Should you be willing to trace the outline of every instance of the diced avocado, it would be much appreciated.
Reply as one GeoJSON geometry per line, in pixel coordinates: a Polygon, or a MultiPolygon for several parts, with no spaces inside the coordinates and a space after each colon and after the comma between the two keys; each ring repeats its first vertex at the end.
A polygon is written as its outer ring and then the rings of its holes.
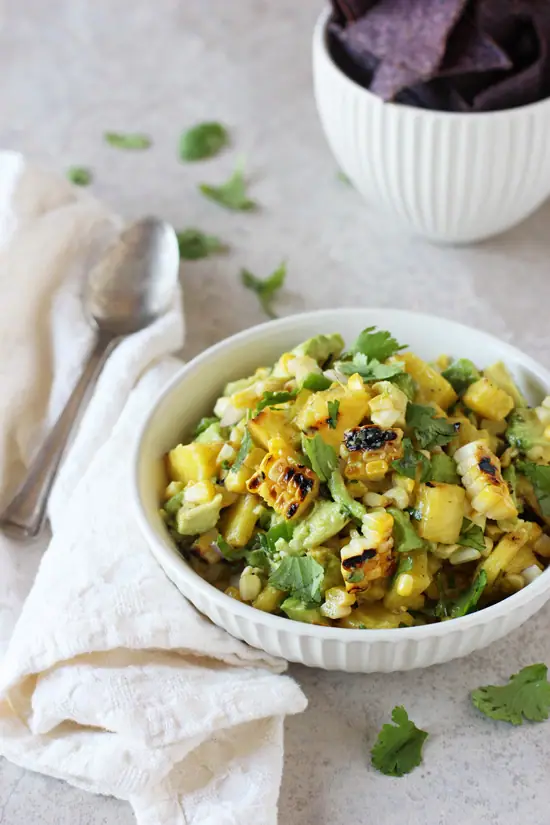
{"type": "Polygon", "coordinates": [[[325,541],[337,534],[349,522],[349,516],[343,513],[339,504],[331,501],[318,501],[308,516],[296,526],[290,545],[291,550],[295,552],[319,546],[325,541]]]}
{"type": "Polygon", "coordinates": [[[430,481],[452,484],[460,484],[460,479],[457,473],[456,466],[453,458],[444,453],[436,453],[431,456],[431,468],[430,481]]]}
{"type": "Polygon", "coordinates": [[[292,620],[319,625],[329,625],[330,621],[321,615],[319,607],[312,607],[307,605],[297,598],[287,598],[281,605],[281,609],[292,620]]]}
{"type": "Polygon", "coordinates": [[[344,340],[340,334],[336,333],[329,335],[318,335],[307,340],[296,347],[292,350],[293,354],[308,356],[313,358],[321,365],[331,357],[334,359],[340,355],[344,347],[344,340]]]}
{"type": "Polygon", "coordinates": [[[366,507],[358,501],[352,498],[345,485],[344,480],[339,470],[335,470],[332,475],[329,481],[329,488],[335,502],[337,503],[355,519],[362,520],[367,513],[366,507]]]}
{"type": "Polygon", "coordinates": [[[484,375],[501,389],[508,393],[513,398],[516,408],[524,408],[528,406],[527,401],[515,383],[507,367],[501,362],[497,362],[484,370],[484,375]]]}
{"type": "Polygon", "coordinates": [[[515,447],[523,453],[526,453],[534,447],[540,446],[549,448],[550,442],[544,438],[544,428],[533,409],[522,409],[517,410],[510,415],[509,422],[505,435],[506,439],[510,445],[515,447]]]}
{"type": "Polygon", "coordinates": [[[323,566],[325,573],[323,583],[321,589],[323,593],[334,587],[342,587],[345,583],[342,575],[340,558],[333,552],[327,548],[319,547],[310,551],[309,555],[316,561],[323,566]]]}
{"type": "Polygon", "coordinates": [[[220,423],[216,422],[211,424],[198,435],[195,439],[195,443],[204,443],[223,442],[224,440],[221,430],[220,423]]]}
{"type": "Polygon", "coordinates": [[[193,506],[193,505],[184,504],[178,511],[176,517],[176,530],[181,535],[195,535],[204,533],[215,527],[219,519],[222,502],[222,494],[217,494],[212,501],[193,506]]]}
{"type": "Polygon", "coordinates": [[[481,377],[480,373],[471,360],[463,358],[455,361],[446,369],[441,372],[442,376],[450,383],[457,394],[461,396],[469,386],[481,377]]]}
{"type": "Polygon", "coordinates": [[[223,392],[223,396],[226,397],[233,395],[235,393],[240,392],[251,387],[260,378],[256,373],[254,375],[228,383],[225,387],[223,392]]]}

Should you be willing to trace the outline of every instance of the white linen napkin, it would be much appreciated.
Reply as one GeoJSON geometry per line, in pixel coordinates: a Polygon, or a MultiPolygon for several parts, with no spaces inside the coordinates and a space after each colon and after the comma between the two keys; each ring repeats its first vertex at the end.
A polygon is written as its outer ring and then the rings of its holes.
{"type": "MultiPolygon", "coordinates": [[[[281,674],[286,665],[234,639],[196,612],[162,573],[136,527],[129,502],[129,450],[152,397],[182,363],[167,355],[180,349],[184,338],[180,295],[170,313],[152,327],[127,339],[109,359],[52,494],[50,509],[53,539],[36,543],[15,543],[0,535],[0,707],[0,753],[21,766],[57,777],[96,793],[113,795],[131,801],[139,825],[274,825],[282,767],[284,715],[303,711],[306,701],[297,684],[281,674]]],[[[93,339],[82,313],[79,290],[89,266],[120,231],[121,223],[91,197],[58,178],[27,165],[17,153],[0,153],[0,504],[7,503],[35,449],[65,401],[93,339]]]]}

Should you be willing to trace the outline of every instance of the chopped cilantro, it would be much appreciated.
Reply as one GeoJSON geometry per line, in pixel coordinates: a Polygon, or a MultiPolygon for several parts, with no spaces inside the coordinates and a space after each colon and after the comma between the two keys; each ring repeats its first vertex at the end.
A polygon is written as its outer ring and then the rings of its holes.
{"type": "Polygon", "coordinates": [[[248,428],[246,428],[244,434],[239,450],[236,457],[235,461],[232,466],[232,471],[237,471],[241,467],[250,451],[252,448],[252,439],[248,428]]]}
{"type": "Polygon", "coordinates": [[[272,555],[277,552],[276,542],[282,539],[287,542],[291,540],[293,532],[293,525],[288,522],[282,522],[270,528],[265,534],[260,537],[261,546],[268,554],[272,555]]]}
{"type": "Polygon", "coordinates": [[[271,407],[288,401],[294,399],[296,395],[296,391],[289,392],[285,391],[275,392],[265,391],[258,403],[255,410],[255,414],[259,413],[266,407],[271,407]]]}
{"type": "Polygon", "coordinates": [[[216,544],[224,559],[228,561],[236,561],[244,557],[244,549],[233,548],[225,539],[221,534],[217,535],[216,544]]]}
{"type": "Polygon", "coordinates": [[[350,354],[361,353],[370,360],[374,359],[380,362],[385,360],[399,351],[405,349],[407,345],[401,345],[397,341],[388,331],[378,330],[374,327],[369,327],[362,331],[350,349],[350,354]]]}
{"type": "Polygon", "coordinates": [[[456,464],[453,458],[444,453],[436,453],[431,456],[431,470],[429,480],[441,483],[456,484],[460,484],[460,480],[456,468],[456,464]]]}
{"type": "Polygon", "coordinates": [[[395,724],[384,724],[371,751],[371,762],[376,769],[385,775],[399,777],[408,773],[422,762],[422,747],[429,733],[418,728],[409,718],[407,712],[403,706],[396,706],[392,712],[392,720],[395,724]]]}
{"type": "Polygon", "coordinates": [[[393,529],[394,545],[394,549],[400,553],[407,553],[419,549],[426,549],[426,542],[419,537],[411,523],[409,515],[407,513],[396,508],[388,508],[387,511],[394,519],[393,529]]]}
{"type": "Polygon", "coordinates": [[[328,401],[328,417],[327,421],[330,428],[336,429],[338,422],[338,413],[340,405],[340,400],[334,400],[332,401],[328,401]]]}
{"type": "Polygon", "coordinates": [[[465,615],[473,611],[477,604],[487,584],[487,575],[485,570],[481,570],[472,583],[470,587],[459,596],[450,608],[449,614],[450,618],[457,618],[465,615]]]}
{"type": "Polygon", "coordinates": [[[540,465],[530,461],[523,461],[517,463],[517,470],[524,475],[531,481],[535,495],[538,501],[541,511],[544,516],[550,516],[550,466],[540,465]]]}
{"type": "Polygon", "coordinates": [[[229,179],[224,183],[217,186],[203,183],[199,185],[199,189],[205,197],[209,198],[227,209],[235,211],[249,211],[254,210],[257,206],[256,202],[248,198],[246,188],[246,183],[242,167],[240,164],[235,169],[229,179]]]}
{"type": "Polygon", "coordinates": [[[224,252],[227,248],[218,237],[211,235],[207,235],[200,230],[195,228],[190,228],[176,233],[179,247],[180,257],[183,260],[197,260],[205,258],[212,254],[224,252]]]}
{"type": "Polygon", "coordinates": [[[388,378],[388,380],[397,386],[407,397],[411,401],[414,399],[416,391],[416,384],[412,376],[405,372],[401,372],[388,378]]]}
{"type": "Polygon", "coordinates": [[[309,603],[321,603],[321,587],[324,577],[324,567],[309,555],[300,557],[285,557],[269,577],[269,584],[280,590],[290,593],[291,597],[299,599],[309,603]]]}
{"type": "Polygon", "coordinates": [[[152,142],[148,136],[140,133],[127,133],[107,132],[104,136],[105,141],[112,146],[119,149],[128,150],[143,150],[149,148],[152,142]]]}
{"type": "Polygon", "coordinates": [[[421,448],[426,449],[432,449],[436,446],[442,446],[450,442],[455,435],[455,429],[454,425],[445,419],[437,416],[436,412],[432,407],[409,403],[406,412],[406,419],[407,425],[413,429],[417,440],[421,448]]]}
{"type": "Polygon", "coordinates": [[[474,690],[471,694],[471,699],[475,707],[487,716],[493,719],[517,725],[523,724],[524,719],[533,722],[540,722],[548,719],[550,707],[550,685],[547,680],[547,666],[542,663],[526,666],[516,674],[510,677],[508,684],[501,686],[487,685],[474,690]]]}
{"type": "Polygon", "coordinates": [[[272,308],[272,301],[278,291],[283,287],[287,273],[286,262],[282,262],[276,270],[269,276],[265,279],[260,279],[245,269],[241,269],[241,279],[244,286],[254,292],[255,292],[264,311],[268,317],[273,318],[277,317],[272,308]]]}
{"type": "Polygon", "coordinates": [[[401,555],[396,569],[395,576],[408,572],[413,569],[413,557],[410,555],[401,555]]]}
{"type": "Polygon", "coordinates": [[[445,370],[441,374],[452,386],[456,393],[460,396],[466,391],[469,386],[481,377],[479,372],[473,363],[468,359],[458,359],[445,370]]]}
{"type": "Polygon", "coordinates": [[[187,130],[181,135],[179,147],[179,155],[182,161],[190,162],[210,158],[218,154],[229,142],[229,136],[227,130],[222,124],[215,122],[203,122],[187,130]]]}
{"type": "Polygon", "coordinates": [[[462,546],[471,547],[481,552],[485,552],[484,532],[481,526],[477,525],[473,522],[464,517],[460,535],[457,543],[462,546]]]}
{"type": "Polygon", "coordinates": [[[332,382],[322,374],[310,373],[304,380],[302,384],[302,389],[307,389],[313,391],[322,391],[329,388],[332,382]]]}
{"type": "Polygon", "coordinates": [[[90,170],[85,167],[75,167],[77,166],[68,168],[67,175],[68,179],[75,185],[82,186],[88,186],[92,181],[92,175],[90,170]]]}
{"type": "Polygon", "coordinates": [[[341,361],[336,364],[339,371],[346,375],[358,374],[366,381],[371,382],[375,381],[388,380],[403,372],[402,366],[398,364],[385,365],[376,359],[369,359],[366,355],[359,352],[354,355],[352,361],[341,361]]]}
{"type": "Polygon", "coordinates": [[[325,443],[318,433],[312,438],[302,436],[302,448],[310,463],[313,470],[317,475],[321,481],[328,482],[331,477],[332,473],[338,466],[338,457],[333,447],[325,443]]]}
{"type": "Polygon", "coordinates": [[[403,458],[392,461],[392,468],[399,474],[412,479],[416,478],[417,467],[420,466],[420,481],[425,482],[431,478],[431,465],[430,461],[423,453],[415,450],[410,439],[406,438],[403,441],[403,458]]]}

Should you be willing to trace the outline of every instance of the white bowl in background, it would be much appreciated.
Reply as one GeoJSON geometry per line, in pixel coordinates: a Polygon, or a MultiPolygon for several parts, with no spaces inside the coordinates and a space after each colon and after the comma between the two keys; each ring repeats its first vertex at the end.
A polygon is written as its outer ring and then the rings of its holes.
{"type": "Polygon", "coordinates": [[[315,99],[326,137],[338,164],[361,195],[374,207],[382,210],[414,233],[437,242],[462,243],[478,241],[504,231],[519,223],[537,209],[550,195],[550,99],[517,108],[484,113],[454,113],[433,111],[384,101],[349,78],[333,61],[327,45],[326,30],[330,12],[323,12],[316,23],[313,39],[313,67],[315,99]]]}
{"type": "Polygon", "coordinates": [[[337,309],[292,316],[248,329],[208,349],[183,368],[159,396],[138,436],[133,463],[133,498],[138,521],[155,557],[177,588],[203,613],[234,636],[273,655],[310,666],[354,672],[388,672],[428,666],[468,654],[506,635],[535,613],[550,598],[550,569],[519,592],[499,603],[465,617],[431,625],[385,630],[353,630],[309,625],[259,611],[224,594],[197,575],[177,551],[158,513],[164,483],[164,454],[192,432],[198,420],[209,413],[226,382],[248,375],[258,366],[272,364],[282,352],[319,333],[341,332],[349,343],[367,326],[389,329],[400,341],[428,360],[442,353],[471,359],[482,367],[501,359],[506,362],[531,403],[540,401],[550,386],[550,373],[519,350],[485,333],[440,318],[404,311],[384,309],[337,309]]]}

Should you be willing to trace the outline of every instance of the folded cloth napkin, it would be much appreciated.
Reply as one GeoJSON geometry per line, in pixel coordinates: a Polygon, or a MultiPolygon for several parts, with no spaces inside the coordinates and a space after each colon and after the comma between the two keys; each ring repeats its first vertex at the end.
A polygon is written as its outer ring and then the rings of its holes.
{"type": "MultiPolygon", "coordinates": [[[[184,330],[180,295],[169,315],[121,344],[107,364],[53,491],[50,508],[53,537],[38,543],[17,543],[0,536],[0,754],[21,766],[57,777],[94,792],[129,800],[141,825],[274,825],[282,768],[284,715],[304,710],[306,701],[298,685],[282,674],[285,664],[245,645],[207,621],[182,597],[155,562],[135,524],[129,500],[129,452],[152,397],[182,363],[167,355],[181,348],[184,330]]],[[[65,401],[93,340],[82,312],[79,292],[87,270],[118,234],[122,224],[86,193],[30,166],[16,153],[0,153],[0,502],[7,503],[40,441],[65,401]]]]}

